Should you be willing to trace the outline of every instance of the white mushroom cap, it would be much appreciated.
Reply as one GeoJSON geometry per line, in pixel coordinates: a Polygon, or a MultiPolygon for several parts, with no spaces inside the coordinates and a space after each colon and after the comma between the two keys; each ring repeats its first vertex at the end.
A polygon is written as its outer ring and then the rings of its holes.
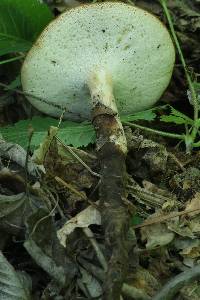
{"type": "MultiPolygon", "coordinates": [[[[23,65],[21,77],[24,91],[66,108],[65,118],[75,120],[90,119],[91,102],[88,81],[91,73],[99,68],[105,70],[112,77],[113,91],[120,115],[129,114],[149,108],[159,99],[169,83],[174,65],[175,55],[174,47],[168,31],[156,17],[139,8],[122,3],[107,2],[80,6],[65,12],[47,26],[38,39],[28,54],[23,65]]],[[[36,108],[45,113],[54,116],[60,116],[63,111],[29,96],[29,100],[36,108]]]]}

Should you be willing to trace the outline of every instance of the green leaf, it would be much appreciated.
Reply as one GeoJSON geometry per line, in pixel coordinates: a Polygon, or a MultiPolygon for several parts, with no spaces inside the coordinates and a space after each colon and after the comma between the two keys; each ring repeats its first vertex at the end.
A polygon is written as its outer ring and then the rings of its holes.
{"type": "MultiPolygon", "coordinates": [[[[1,133],[6,140],[20,145],[26,149],[28,144],[28,129],[30,125],[34,128],[34,133],[32,138],[31,143],[32,148],[37,148],[42,141],[45,137],[50,126],[58,126],[58,120],[49,117],[45,118],[46,117],[35,117],[31,120],[24,120],[20,121],[13,126],[10,126],[1,128],[1,133]]],[[[95,132],[93,126],[89,123],[85,122],[81,123],[77,123],[68,121],[63,121],[57,135],[65,144],[74,146],[75,147],[87,146],[89,144],[95,142],[95,132]]]]}
{"type": "MultiPolygon", "coordinates": [[[[32,149],[37,148],[44,139],[50,126],[58,126],[58,121],[50,117],[35,117],[31,120],[24,120],[20,121],[13,126],[10,126],[1,128],[1,133],[6,140],[21,145],[25,150],[28,145],[28,129],[30,125],[34,128],[34,133],[31,141],[31,145],[32,149]]],[[[69,121],[63,121],[57,135],[65,144],[74,146],[75,147],[85,147],[91,143],[95,143],[96,139],[95,131],[93,127],[90,122],[77,123],[69,121]]],[[[155,108],[127,116],[122,116],[122,122],[140,120],[145,120],[152,121],[157,115],[153,112],[163,107],[158,107],[160,108],[155,108]]],[[[19,78],[16,83],[19,83],[19,78]]]]}
{"type": "Polygon", "coordinates": [[[193,85],[196,91],[197,89],[197,91],[200,90],[200,82],[194,81],[193,80],[193,85]]]}
{"type": "Polygon", "coordinates": [[[17,273],[11,265],[4,256],[0,250],[0,299],[19,300],[30,300],[30,297],[26,287],[23,284],[23,283],[17,273]]]}
{"type": "Polygon", "coordinates": [[[136,215],[134,215],[131,220],[131,224],[132,226],[141,224],[143,221],[143,220],[140,216],[136,215]]]}
{"type": "Polygon", "coordinates": [[[130,115],[125,116],[121,116],[122,123],[123,122],[128,122],[140,120],[153,121],[156,117],[155,111],[154,113],[155,108],[153,109],[151,109],[140,112],[130,115]]]}
{"type": "Polygon", "coordinates": [[[123,122],[128,122],[140,120],[151,121],[155,120],[156,116],[156,112],[159,111],[167,109],[170,106],[168,105],[164,105],[160,106],[157,106],[153,108],[133,114],[125,116],[120,116],[123,124],[123,122]]]}
{"type": "Polygon", "coordinates": [[[184,114],[179,111],[178,111],[171,106],[170,107],[171,111],[170,115],[164,115],[160,117],[160,120],[164,122],[170,123],[174,123],[179,125],[182,124],[189,125],[193,125],[193,120],[184,114]]]}
{"type": "Polygon", "coordinates": [[[53,18],[53,16],[50,10],[47,5],[43,4],[38,0],[0,0],[0,55],[2,55],[14,52],[23,52],[29,50],[32,44],[43,29],[53,18]]]}
{"type": "Polygon", "coordinates": [[[78,148],[83,146],[85,147],[91,143],[95,143],[96,139],[95,131],[93,126],[89,123],[88,122],[78,123],[67,121],[66,121],[62,123],[62,127],[59,131],[57,135],[65,144],[70,145],[71,145],[78,148]]]}
{"type": "Polygon", "coordinates": [[[167,116],[161,116],[160,120],[167,123],[183,124],[186,124],[185,119],[180,117],[172,116],[174,115],[171,115],[167,116]]]}
{"type": "Polygon", "coordinates": [[[19,74],[12,82],[11,81],[7,88],[4,89],[7,90],[15,89],[21,86],[21,79],[19,74]]]}

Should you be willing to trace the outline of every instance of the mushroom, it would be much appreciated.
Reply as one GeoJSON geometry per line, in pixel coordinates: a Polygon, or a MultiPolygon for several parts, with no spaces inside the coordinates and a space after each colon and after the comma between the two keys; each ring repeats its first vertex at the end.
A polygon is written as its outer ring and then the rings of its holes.
{"type": "Polygon", "coordinates": [[[130,213],[128,209],[125,190],[126,178],[125,160],[127,151],[127,144],[126,139],[119,115],[131,114],[149,108],[159,99],[169,83],[174,65],[175,55],[174,47],[168,31],[160,21],[153,15],[139,8],[122,3],[114,2],[105,2],[80,6],[67,11],[61,15],[46,27],[28,54],[24,62],[21,75],[23,89],[28,95],[28,99],[37,109],[51,116],[59,117],[65,108],[65,118],[77,121],[92,120],[97,136],[97,147],[101,168],[100,203],[100,208],[102,216],[102,222],[106,231],[106,243],[110,258],[105,283],[105,299],[119,299],[121,288],[127,268],[130,245],[127,235],[130,218],[130,213]],[[41,102],[36,98],[47,99],[41,102]]]}

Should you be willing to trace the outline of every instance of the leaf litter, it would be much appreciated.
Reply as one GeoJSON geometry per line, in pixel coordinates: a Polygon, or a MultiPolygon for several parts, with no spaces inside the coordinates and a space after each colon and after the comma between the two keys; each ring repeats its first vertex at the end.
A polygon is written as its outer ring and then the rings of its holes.
{"type": "MultiPolygon", "coordinates": [[[[85,135],[80,135],[80,130],[83,126],[74,127],[73,124],[62,124],[62,128],[58,130],[62,143],[55,138],[56,134],[52,133],[48,125],[57,126],[50,118],[42,124],[42,117],[36,116],[31,120],[36,133],[31,142],[31,154],[26,152],[29,136],[26,128],[23,121],[13,127],[13,132],[2,129],[2,134],[5,139],[0,142],[0,234],[1,238],[0,247],[7,256],[0,256],[8,277],[6,291],[12,291],[11,285],[16,284],[13,299],[29,299],[31,293],[37,299],[87,299],[93,297],[102,297],[103,291],[101,286],[107,266],[103,232],[101,226],[97,193],[99,181],[98,172],[98,164],[92,144],[95,140],[94,132],[90,124],[85,124],[85,135]],[[23,271],[26,279],[22,282],[17,271],[23,271]],[[65,143],[70,146],[72,153],[64,147],[65,143]],[[11,132],[16,140],[8,140],[11,132]],[[23,148],[18,146],[23,142],[23,148]],[[26,284],[30,280],[32,284],[26,284]],[[76,154],[79,159],[71,153],[76,154]]],[[[129,153],[127,158],[128,180],[127,191],[129,208],[133,215],[133,224],[130,237],[136,245],[128,268],[127,279],[122,288],[123,299],[199,299],[200,295],[199,283],[200,235],[200,158],[198,150],[187,156],[181,146],[160,136],[155,136],[138,129],[133,130],[126,125],[125,130],[128,142],[129,153]]],[[[199,30],[199,1],[168,1],[168,5],[173,16],[178,36],[183,47],[188,64],[192,66],[196,73],[200,72],[196,66],[199,55],[199,43],[197,37],[199,30]]],[[[174,125],[191,124],[191,120],[188,116],[188,104],[179,112],[180,102],[187,101],[187,89],[181,68],[177,65],[172,83],[161,99],[173,106],[167,116],[159,112],[163,124],[158,124],[164,129],[170,127],[174,131],[174,125]]],[[[163,17],[162,10],[157,2],[136,0],[132,2],[163,17]]],[[[145,125],[150,126],[150,121],[157,123],[155,113],[151,111],[135,118],[145,125]]],[[[66,5],[65,1],[51,1],[51,6],[60,10],[66,5]]],[[[1,292],[4,293],[3,278],[0,277],[1,292]]],[[[19,102],[19,94],[13,96],[19,102]]],[[[126,121],[134,120],[134,116],[130,117],[126,121]]]]}

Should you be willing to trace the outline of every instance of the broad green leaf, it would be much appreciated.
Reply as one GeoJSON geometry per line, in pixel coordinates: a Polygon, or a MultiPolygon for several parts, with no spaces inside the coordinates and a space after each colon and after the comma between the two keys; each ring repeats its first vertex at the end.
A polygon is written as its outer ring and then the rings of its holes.
{"type": "Polygon", "coordinates": [[[170,106],[171,111],[170,115],[164,115],[160,117],[160,120],[164,122],[166,122],[178,124],[193,125],[193,120],[184,114],[170,106]]]}
{"type": "Polygon", "coordinates": [[[0,250],[0,299],[3,300],[30,300],[29,291],[28,293],[27,288],[20,279],[20,278],[17,273],[12,266],[7,260],[0,250]]]}
{"type": "Polygon", "coordinates": [[[69,122],[63,122],[63,125],[67,125],[64,128],[60,129],[57,135],[65,144],[70,145],[71,145],[78,148],[82,146],[85,147],[91,143],[95,143],[96,139],[96,137],[94,129],[92,125],[88,123],[79,123],[81,124],[71,122],[67,121],[69,122]]]}
{"type": "MultiPolygon", "coordinates": [[[[24,120],[20,121],[13,126],[4,127],[0,129],[1,133],[6,140],[20,145],[26,149],[28,144],[28,130],[29,126],[33,126],[34,132],[31,142],[31,148],[37,148],[44,139],[48,130],[50,126],[58,126],[58,120],[48,117],[35,117],[31,120],[24,120]]],[[[94,129],[91,123],[87,122],[79,123],[68,121],[63,121],[57,135],[65,144],[74,146],[75,147],[85,147],[91,143],[95,143],[96,137],[94,129]]],[[[123,116],[122,121],[145,120],[153,120],[156,115],[152,110],[149,110],[129,116],[123,116]]]]}
{"type": "Polygon", "coordinates": [[[49,8],[38,0],[0,0],[0,55],[2,55],[14,52],[23,52],[29,50],[32,44],[43,29],[53,18],[53,16],[49,8]]]}
{"type": "MultiPolygon", "coordinates": [[[[13,126],[4,127],[0,129],[1,133],[6,140],[21,145],[25,150],[28,145],[28,129],[30,125],[34,128],[34,133],[31,141],[31,145],[32,149],[37,148],[44,139],[50,126],[57,126],[59,122],[55,119],[50,117],[35,117],[31,120],[24,120],[20,121],[13,126]]],[[[85,147],[91,143],[95,143],[96,139],[95,131],[91,123],[87,122],[79,123],[68,121],[63,121],[57,135],[65,144],[70,145],[74,147],[85,147]]],[[[143,120],[152,121],[156,116],[154,112],[157,108],[148,110],[138,113],[134,115],[122,116],[122,123],[128,121],[143,120]]]]}
{"type": "MultiPolygon", "coordinates": [[[[32,138],[31,143],[32,148],[37,148],[45,137],[50,126],[58,126],[58,120],[49,117],[45,118],[46,117],[35,117],[31,120],[24,120],[20,121],[13,126],[4,127],[0,129],[0,131],[4,138],[8,141],[19,144],[26,149],[28,144],[28,130],[31,125],[34,129],[34,133],[32,138]]],[[[57,135],[65,144],[74,146],[75,147],[87,146],[89,144],[95,142],[95,132],[92,125],[88,123],[78,123],[67,121],[63,121],[57,135]]]]}

